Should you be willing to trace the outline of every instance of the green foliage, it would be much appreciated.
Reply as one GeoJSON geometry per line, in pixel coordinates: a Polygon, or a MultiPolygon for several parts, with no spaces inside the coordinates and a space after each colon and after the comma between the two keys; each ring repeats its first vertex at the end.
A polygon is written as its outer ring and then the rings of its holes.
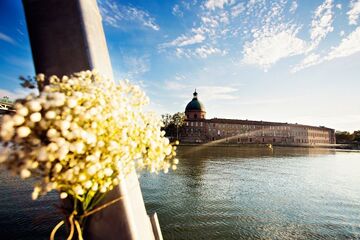
{"type": "Polygon", "coordinates": [[[356,131],[354,131],[353,136],[354,139],[353,140],[359,143],[360,141],[360,130],[356,131]]]}
{"type": "Polygon", "coordinates": [[[38,84],[35,78],[36,77],[26,76],[28,77],[20,76],[19,79],[21,82],[20,84],[23,88],[34,89],[39,86],[38,85],[38,84]]]}
{"type": "Polygon", "coordinates": [[[181,112],[178,112],[172,115],[170,114],[163,114],[162,116],[162,120],[164,125],[163,129],[165,130],[167,136],[171,138],[173,137],[174,138],[178,139],[179,137],[179,129],[184,125],[185,121],[185,113],[181,112]]]}
{"type": "Polygon", "coordinates": [[[356,131],[355,131],[352,133],[345,131],[338,131],[334,134],[336,134],[336,142],[339,143],[347,144],[356,142],[359,143],[360,143],[360,130],[356,131]]]}
{"type": "Polygon", "coordinates": [[[173,119],[171,114],[163,114],[162,116],[161,114],[162,121],[164,125],[164,128],[166,128],[170,126],[172,123],[173,125],[173,119]]]}
{"type": "Polygon", "coordinates": [[[178,128],[184,125],[185,119],[185,113],[181,112],[176,112],[178,113],[175,113],[172,117],[173,122],[176,127],[178,128]]]}
{"type": "Polygon", "coordinates": [[[3,96],[5,97],[0,98],[0,102],[7,103],[13,103],[12,99],[11,101],[10,98],[7,96],[3,96]]]}

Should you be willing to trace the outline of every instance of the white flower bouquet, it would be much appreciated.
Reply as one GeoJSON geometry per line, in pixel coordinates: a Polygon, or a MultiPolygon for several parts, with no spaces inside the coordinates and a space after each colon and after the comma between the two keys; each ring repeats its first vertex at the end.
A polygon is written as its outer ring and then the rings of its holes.
{"type": "MultiPolygon", "coordinates": [[[[13,173],[19,175],[25,179],[31,177],[37,181],[32,194],[33,200],[52,190],[57,190],[60,194],[60,198],[65,199],[73,204],[73,211],[67,215],[68,222],[71,227],[68,239],[72,238],[75,229],[78,233],[78,238],[82,240],[82,230],[86,216],[91,212],[97,209],[99,202],[109,190],[113,189],[131,170],[147,170],[151,172],[167,171],[171,168],[176,169],[175,147],[164,136],[164,132],[160,130],[162,122],[155,114],[144,111],[143,107],[148,103],[148,99],[139,87],[131,85],[128,81],[123,81],[118,84],[103,78],[94,71],[84,71],[60,78],[53,76],[47,79],[40,73],[36,78],[40,91],[38,96],[33,94],[15,103],[15,114],[2,116],[0,135],[3,145],[2,151],[0,155],[0,163],[13,173]]],[[[56,231],[64,222],[64,220],[54,228],[51,238],[53,238],[56,231]]]]}

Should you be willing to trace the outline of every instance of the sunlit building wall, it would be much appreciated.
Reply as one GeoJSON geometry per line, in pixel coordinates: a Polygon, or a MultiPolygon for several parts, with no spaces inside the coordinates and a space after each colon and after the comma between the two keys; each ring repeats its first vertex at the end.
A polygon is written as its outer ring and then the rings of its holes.
{"type": "Polygon", "coordinates": [[[185,111],[186,119],[183,128],[181,129],[179,137],[182,142],[197,143],[205,143],[215,141],[221,143],[244,144],[272,144],[295,145],[310,145],[335,144],[335,130],[330,128],[313,126],[298,124],[294,124],[275,122],[257,121],[215,118],[210,119],[206,119],[206,113],[204,105],[199,101],[197,92],[195,90],[193,98],[186,107],[185,111]]]}

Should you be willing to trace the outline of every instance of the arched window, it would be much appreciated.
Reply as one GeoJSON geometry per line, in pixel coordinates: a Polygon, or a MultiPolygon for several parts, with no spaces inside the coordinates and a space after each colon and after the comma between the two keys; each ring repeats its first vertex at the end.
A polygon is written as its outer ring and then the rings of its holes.
{"type": "Polygon", "coordinates": [[[197,119],[197,114],[194,114],[194,119],[197,119]]]}

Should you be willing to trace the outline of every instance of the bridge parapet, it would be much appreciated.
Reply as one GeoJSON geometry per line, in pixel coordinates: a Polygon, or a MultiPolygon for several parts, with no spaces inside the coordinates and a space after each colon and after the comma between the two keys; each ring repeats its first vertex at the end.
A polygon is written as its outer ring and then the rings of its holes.
{"type": "Polygon", "coordinates": [[[0,114],[7,114],[15,111],[14,108],[14,104],[11,102],[6,102],[0,101],[0,114]]]}

